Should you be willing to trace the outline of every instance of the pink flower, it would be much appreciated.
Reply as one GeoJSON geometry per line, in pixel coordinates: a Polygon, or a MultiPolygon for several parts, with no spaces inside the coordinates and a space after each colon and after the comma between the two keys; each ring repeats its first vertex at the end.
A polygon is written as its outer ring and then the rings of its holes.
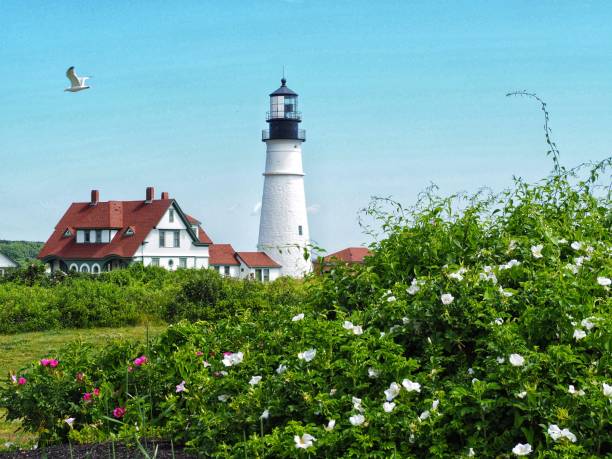
{"type": "Polygon", "coordinates": [[[126,411],[125,408],[120,407],[116,407],[113,411],[113,416],[116,418],[122,418],[124,415],[126,411]]]}
{"type": "Polygon", "coordinates": [[[231,356],[233,353],[231,352],[224,352],[223,355],[225,357],[231,356]]]}
{"type": "Polygon", "coordinates": [[[40,364],[43,366],[48,366],[50,362],[50,360],[45,358],[44,358],[40,360],[40,364]]]}
{"type": "Polygon", "coordinates": [[[94,388],[93,393],[93,395],[98,396],[100,395],[100,389],[98,388],[94,388]]]}
{"type": "Polygon", "coordinates": [[[184,380],[178,385],[176,385],[176,393],[182,392],[185,391],[185,382],[184,380]]]}
{"type": "Polygon", "coordinates": [[[53,368],[57,367],[59,363],[58,360],[54,359],[50,359],[52,360],[49,360],[49,366],[51,366],[53,368]]]}
{"type": "Polygon", "coordinates": [[[25,385],[27,381],[26,378],[22,377],[19,377],[17,381],[18,384],[21,385],[25,385]]]}
{"type": "Polygon", "coordinates": [[[203,355],[203,352],[199,351],[198,351],[194,354],[198,357],[199,357],[203,355]]]}
{"type": "Polygon", "coordinates": [[[148,361],[147,357],[144,355],[142,355],[134,360],[134,365],[139,367],[147,363],[148,361]]]}
{"type": "Polygon", "coordinates": [[[84,394],[83,397],[82,397],[84,401],[90,401],[92,398],[92,394],[88,392],[84,394]]]}

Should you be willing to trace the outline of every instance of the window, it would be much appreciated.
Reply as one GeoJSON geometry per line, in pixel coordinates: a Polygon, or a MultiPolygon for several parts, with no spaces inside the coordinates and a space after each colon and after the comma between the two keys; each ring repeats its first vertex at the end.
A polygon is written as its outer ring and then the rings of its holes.
{"type": "Polygon", "coordinates": [[[134,227],[128,227],[126,231],[125,230],[125,235],[128,236],[132,236],[136,233],[135,232],[133,228],[134,227]]]}
{"type": "Polygon", "coordinates": [[[68,228],[67,227],[64,233],[63,232],[63,237],[71,237],[72,235],[72,233],[70,229],[68,228]]]}
{"type": "Polygon", "coordinates": [[[159,230],[159,247],[165,247],[165,231],[161,230],[159,230]]]}
{"type": "Polygon", "coordinates": [[[258,268],[256,269],[255,270],[255,276],[256,280],[261,281],[262,281],[262,269],[258,268]]]}
{"type": "Polygon", "coordinates": [[[84,233],[84,242],[86,243],[90,243],[90,232],[89,230],[85,230],[84,233]]]}
{"type": "Polygon", "coordinates": [[[186,268],[187,266],[187,258],[179,258],[179,267],[182,268],[186,268]]]}
{"type": "Polygon", "coordinates": [[[230,274],[230,266],[225,266],[224,269],[224,274],[225,276],[229,276],[230,274]]]}
{"type": "Polygon", "coordinates": [[[152,258],[151,261],[151,265],[154,266],[160,266],[160,259],[158,258],[152,258]]]}
{"type": "Polygon", "coordinates": [[[180,247],[180,231],[174,231],[174,236],[173,241],[174,243],[173,247],[180,247]]]}
{"type": "Polygon", "coordinates": [[[172,223],[174,222],[174,209],[170,209],[169,212],[169,222],[172,223]]]}
{"type": "Polygon", "coordinates": [[[89,272],[89,266],[85,264],[82,264],[80,270],[82,272],[89,272]]]}
{"type": "Polygon", "coordinates": [[[298,228],[298,233],[301,237],[303,234],[303,230],[302,225],[299,225],[298,228]]]}
{"type": "Polygon", "coordinates": [[[72,272],[76,272],[78,271],[78,267],[75,263],[71,264],[69,270],[72,272]]]}
{"type": "Polygon", "coordinates": [[[168,262],[168,266],[170,270],[172,270],[174,265],[174,262],[171,258],[168,262]]]}
{"type": "Polygon", "coordinates": [[[267,269],[263,269],[263,281],[265,282],[269,282],[270,280],[270,276],[269,269],[265,268],[267,269]]]}
{"type": "Polygon", "coordinates": [[[100,272],[100,266],[98,264],[94,264],[92,267],[91,272],[94,274],[99,274],[100,272]]]}
{"type": "Polygon", "coordinates": [[[102,230],[95,230],[95,242],[98,243],[102,243],[102,230]]]}

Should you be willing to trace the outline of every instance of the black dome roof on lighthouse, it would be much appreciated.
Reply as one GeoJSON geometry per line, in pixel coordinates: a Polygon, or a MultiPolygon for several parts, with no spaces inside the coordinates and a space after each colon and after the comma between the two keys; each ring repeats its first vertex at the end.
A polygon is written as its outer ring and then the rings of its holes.
{"type": "Polygon", "coordinates": [[[282,77],[281,82],[281,87],[280,87],[276,90],[269,95],[271,96],[286,95],[295,96],[299,95],[286,86],[286,79],[282,77]]]}

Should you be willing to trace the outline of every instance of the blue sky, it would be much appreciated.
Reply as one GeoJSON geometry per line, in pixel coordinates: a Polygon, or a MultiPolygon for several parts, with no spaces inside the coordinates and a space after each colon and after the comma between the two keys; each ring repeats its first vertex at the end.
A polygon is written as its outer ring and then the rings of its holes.
{"type": "Polygon", "coordinates": [[[606,157],[611,153],[612,59],[612,5],[608,2],[536,2],[288,1],[76,2],[3,0],[0,4],[0,224],[0,239],[45,240],[71,201],[86,201],[92,188],[100,189],[102,199],[141,199],[148,184],[171,193],[187,211],[200,219],[215,242],[231,242],[238,249],[253,250],[257,241],[258,217],[252,210],[261,197],[266,146],[260,141],[270,92],[278,87],[283,65],[287,68],[288,86],[298,92],[308,139],[303,148],[312,239],[332,251],[368,241],[357,226],[357,213],[373,195],[390,196],[408,205],[432,181],[446,193],[489,186],[497,191],[509,185],[513,175],[537,180],[550,170],[542,132],[542,114],[532,100],[505,97],[506,91],[527,89],[538,93],[549,104],[554,135],[567,166],[606,157]],[[83,75],[93,75],[92,89],[76,94],[62,92],[68,83],[64,73],[71,64],[83,75]]]}

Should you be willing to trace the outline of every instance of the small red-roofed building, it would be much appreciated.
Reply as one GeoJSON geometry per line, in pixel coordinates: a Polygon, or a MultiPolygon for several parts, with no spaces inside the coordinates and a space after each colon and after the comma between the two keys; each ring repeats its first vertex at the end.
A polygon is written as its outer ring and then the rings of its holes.
{"type": "Polygon", "coordinates": [[[280,276],[281,269],[281,265],[277,263],[264,252],[237,252],[236,257],[240,264],[240,277],[245,278],[253,279],[264,282],[272,281],[280,276]]]}
{"type": "Polygon", "coordinates": [[[329,272],[335,266],[339,264],[363,264],[365,257],[369,256],[371,253],[366,247],[349,247],[320,258],[314,264],[314,271],[317,273],[329,272]]]}
{"type": "Polygon", "coordinates": [[[217,270],[221,275],[231,277],[240,277],[240,263],[236,257],[236,252],[231,244],[212,244],[209,248],[210,257],[209,262],[210,267],[217,270]]]}
{"type": "Polygon", "coordinates": [[[170,198],[167,192],[161,193],[161,199],[155,199],[153,187],[147,187],[145,200],[125,201],[99,201],[99,190],[92,190],[90,202],[73,202],[56,226],[54,231],[39,253],[38,258],[49,265],[51,271],[74,271],[96,273],[124,267],[134,262],[140,262],[147,266],[160,266],[170,270],[181,268],[209,268],[209,247],[213,242],[204,231],[199,221],[183,212],[176,200],[170,198]]]}

